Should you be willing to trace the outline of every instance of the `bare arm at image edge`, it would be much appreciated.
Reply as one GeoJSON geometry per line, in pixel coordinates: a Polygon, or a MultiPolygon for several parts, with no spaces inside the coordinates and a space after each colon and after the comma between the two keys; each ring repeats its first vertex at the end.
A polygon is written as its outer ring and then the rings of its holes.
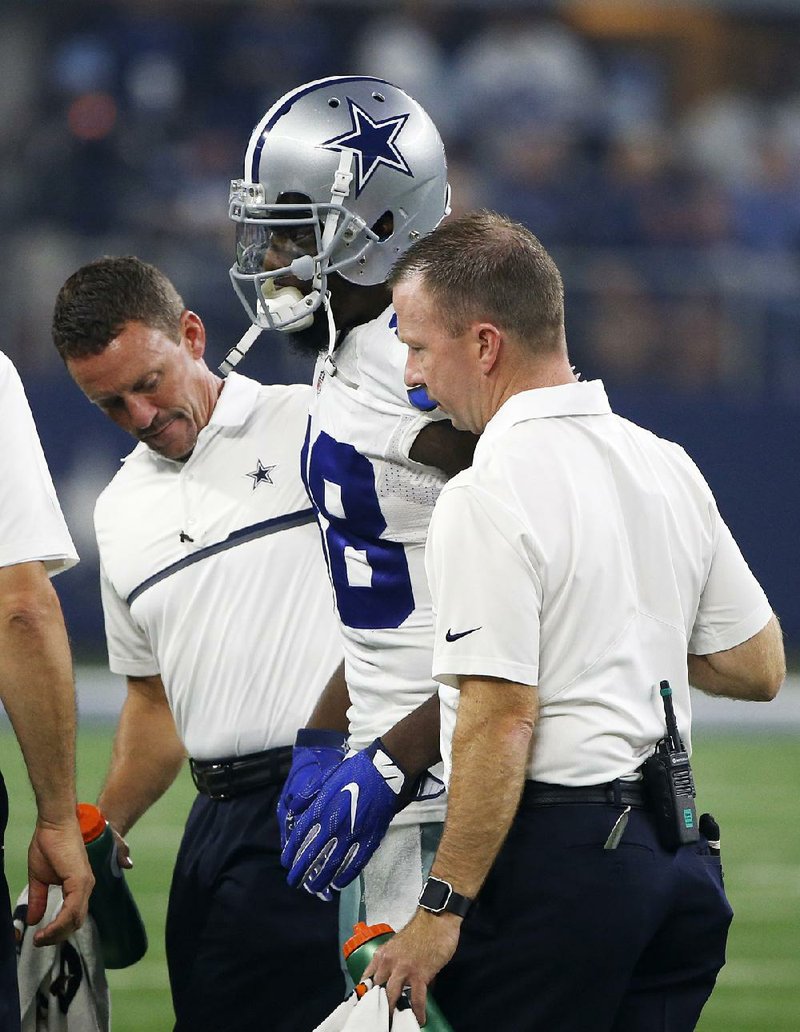
{"type": "Polygon", "coordinates": [[[64,907],[53,921],[34,935],[35,945],[47,945],[65,939],[84,922],[93,880],[76,815],[75,772],[76,707],[71,655],[59,601],[42,562],[34,561],[0,568],[0,695],[19,742],[36,799],[37,820],[28,855],[29,900],[28,905],[28,924],[37,924],[45,912],[48,884],[62,884],[64,907]]]}

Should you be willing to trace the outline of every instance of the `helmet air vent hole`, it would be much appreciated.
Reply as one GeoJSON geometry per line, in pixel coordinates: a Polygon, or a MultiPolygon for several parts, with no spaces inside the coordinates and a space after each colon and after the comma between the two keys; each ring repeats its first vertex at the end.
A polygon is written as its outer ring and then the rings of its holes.
{"type": "Polygon", "coordinates": [[[372,228],[380,241],[385,241],[394,233],[394,217],[391,211],[386,210],[374,224],[372,228]]]}
{"type": "Polygon", "coordinates": [[[340,100],[335,97],[331,97],[328,101],[329,106],[334,109],[340,107],[340,100]]]}
{"type": "Polygon", "coordinates": [[[372,96],[374,100],[382,103],[386,101],[384,95],[378,92],[373,92],[372,96]]]}

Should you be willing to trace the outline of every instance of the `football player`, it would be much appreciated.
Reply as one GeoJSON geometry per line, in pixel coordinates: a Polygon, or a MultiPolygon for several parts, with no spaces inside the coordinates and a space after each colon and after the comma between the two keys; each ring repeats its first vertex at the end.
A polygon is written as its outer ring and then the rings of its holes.
{"type": "Polygon", "coordinates": [[[364,76],[337,76],[302,85],[279,99],[256,125],[246,150],[243,179],[232,182],[229,212],[237,227],[237,253],[230,277],[253,325],[222,368],[232,368],[264,328],[286,332],[296,346],[318,353],[302,472],[318,515],[345,648],[344,674],[330,682],[307,728],[299,732],[292,767],[279,807],[285,838],[283,860],[291,883],[328,898],[341,888],[340,927],[346,937],[357,919],[403,926],[414,912],[441,829],[445,802],[437,767],[439,707],[431,670],[433,619],[423,560],[425,539],[433,505],[447,477],[470,464],[475,438],[454,428],[424,391],[409,391],[404,382],[406,347],[399,341],[386,278],[395,260],[417,239],[433,230],[450,209],[445,150],[432,120],[407,93],[383,80],[364,76]]]}

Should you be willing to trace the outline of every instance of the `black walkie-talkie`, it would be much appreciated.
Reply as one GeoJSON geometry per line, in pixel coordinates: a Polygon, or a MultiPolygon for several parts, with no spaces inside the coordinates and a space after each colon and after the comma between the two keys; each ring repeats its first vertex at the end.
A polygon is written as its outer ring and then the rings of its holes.
{"type": "Polygon", "coordinates": [[[674,850],[682,845],[697,841],[699,834],[695,803],[695,787],[690,762],[678,730],[672,702],[672,691],[668,681],[660,681],[660,693],[665,710],[667,735],[657,743],[655,753],[646,760],[641,768],[645,790],[656,821],[658,836],[665,849],[674,850]]]}

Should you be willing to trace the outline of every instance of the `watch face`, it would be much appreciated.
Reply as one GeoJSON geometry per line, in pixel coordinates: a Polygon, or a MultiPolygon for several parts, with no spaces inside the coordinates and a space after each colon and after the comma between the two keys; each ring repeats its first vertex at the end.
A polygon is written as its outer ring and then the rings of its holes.
{"type": "Polygon", "coordinates": [[[436,911],[443,910],[451,894],[452,890],[449,884],[440,880],[429,878],[424,888],[419,900],[421,907],[436,911]]]}

